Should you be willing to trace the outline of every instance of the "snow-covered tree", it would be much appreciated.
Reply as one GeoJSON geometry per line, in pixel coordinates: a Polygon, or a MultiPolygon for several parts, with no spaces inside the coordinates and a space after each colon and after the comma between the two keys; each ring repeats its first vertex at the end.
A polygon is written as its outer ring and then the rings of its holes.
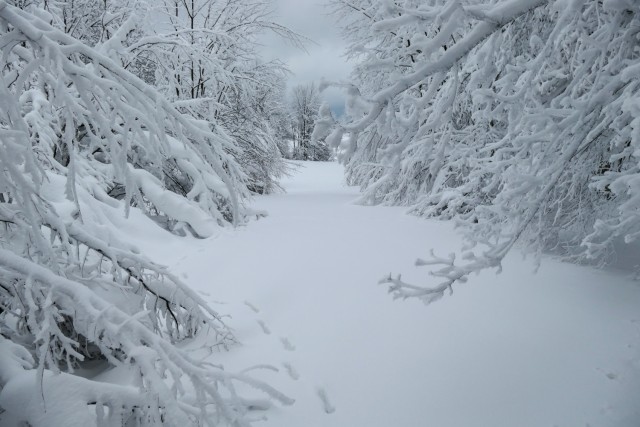
{"type": "Polygon", "coordinates": [[[347,120],[337,123],[325,115],[314,133],[339,147],[351,181],[362,186],[364,203],[408,204],[419,215],[455,220],[462,228],[468,242],[460,263],[454,256],[417,261],[421,265],[442,265],[433,273],[443,281],[436,287],[410,285],[392,277],[387,280],[396,297],[418,297],[429,303],[473,272],[490,267],[499,268],[504,257],[516,244],[537,252],[552,251],[574,260],[607,261],[616,243],[634,241],[640,233],[637,119],[640,57],[640,4],[630,0],[581,1],[529,0],[464,1],[452,0],[416,1],[336,0],[336,11],[343,19],[351,55],[359,60],[352,85],[348,87],[347,120]]]}
{"type": "Polygon", "coordinates": [[[155,84],[156,58],[151,52],[151,47],[163,43],[159,38],[149,36],[151,24],[158,19],[152,13],[151,7],[153,3],[147,0],[55,0],[57,1],[38,1],[51,15],[51,24],[62,31],[92,47],[99,48],[103,45],[111,50],[110,55],[117,54],[115,58],[126,69],[132,72],[150,84],[155,84]],[[110,41],[117,32],[121,33],[117,46],[112,46],[110,41]]]}
{"type": "Polygon", "coordinates": [[[155,83],[181,110],[198,118],[214,118],[225,127],[239,149],[234,156],[248,177],[251,191],[262,193],[270,191],[276,186],[276,180],[286,169],[278,145],[277,136],[270,122],[270,111],[278,108],[279,101],[274,94],[279,91],[286,69],[278,61],[266,62],[260,58],[260,37],[268,32],[276,34],[301,47],[304,39],[272,20],[273,4],[265,0],[196,0],[192,1],[164,0],[158,8],[166,22],[153,28],[154,36],[137,42],[136,47],[144,45],[145,57],[156,59],[155,83]]]}
{"type": "Polygon", "coordinates": [[[0,408],[2,425],[67,426],[71,415],[77,425],[250,425],[245,413],[251,408],[265,407],[270,401],[245,399],[234,391],[237,382],[251,385],[285,404],[292,401],[266,385],[193,358],[175,344],[198,333],[207,334],[211,345],[225,347],[235,339],[218,314],[178,278],[145,257],[120,227],[128,221],[150,222],[149,217],[161,218],[174,231],[184,230],[199,236],[209,236],[219,227],[242,220],[241,200],[247,193],[246,178],[236,161],[231,138],[215,122],[198,120],[177,110],[162,94],[126,70],[115,59],[132,23],[125,24],[95,49],[49,25],[57,19],[38,6],[27,6],[24,11],[0,0],[0,250],[0,408]],[[90,362],[127,370],[135,381],[131,386],[111,384],[74,375],[90,362]]]}
{"type": "MultiPolygon", "coordinates": [[[[51,23],[67,34],[89,45],[94,46],[110,39],[111,37],[128,17],[131,11],[131,3],[127,0],[58,0],[51,2],[43,2],[43,7],[51,13],[51,23]]],[[[27,5],[33,5],[35,2],[28,2],[27,5]]]]}
{"type": "Polygon", "coordinates": [[[298,85],[292,88],[290,104],[291,112],[293,144],[293,158],[302,160],[323,161],[329,160],[331,156],[331,151],[324,141],[312,140],[312,133],[321,103],[320,94],[316,83],[298,85]]]}
{"type": "Polygon", "coordinates": [[[280,82],[277,82],[269,92],[269,96],[273,99],[264,105],[270,107],[267,112],[270,125],[273,130],[280,151],[283,157],[287,159],[291,159],[293,155],[292,151],[291,142],[293,139],[293,131],[292,120],[286,82],[283,78],[280,82]]]}
{"type": "Polygon", "coordinates": [[[287,170],[283,149],[284,142],[277,114],[282,111],[284,78],[287,70],[277,63],[264,63],[256,61],[253,67],[244,70],[243,83],[237,85],[226,97],[228,104],[218,116],[218,120],[229,132],[236,142],[242,149],[238,161],[243,167],[249,178],[249,188],[252,192],[263,194],[272,192],[277,186],[277,181],[287,170]]]}

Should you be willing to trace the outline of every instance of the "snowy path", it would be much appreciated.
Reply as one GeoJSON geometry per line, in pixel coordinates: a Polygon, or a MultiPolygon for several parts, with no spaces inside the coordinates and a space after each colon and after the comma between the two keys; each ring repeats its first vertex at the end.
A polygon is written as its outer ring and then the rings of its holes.
{"type": "Polygon", "coordinates": [[[267,411],[267,421],[255,425],[274,427],[395,427],[433,426],[442,427],[639,426],[640,413],[640,289],[638,284],[606,273],[549,261],[533,276],[531,263],[512,255],[499,277],[491,271],[473,279],[454,294],[427,308],[417,301],[394,302],[377,281],[390,270],[418,283],[427,279],[426,270],[413,267],[414,258],[426,255],[432,246],[444,254],[458,247],[459,241],[448,225],[406,216],[402,208],[362,207],[351,204],[358,191],[342,185],[342,172],[337,164],[308,164],[284,183],[288,193],[257,198],[254,207],[270,211],[268,217],[208,240],[178,240],[169,248],[156,247],[157,258],[183,273],[191,285],[226,303],[215,308],[232,316],[231,323],[243,345],[214,358],[232,371],[268,362],[281,370],[256,374],[296,400],[294,406],[267,411]]]}

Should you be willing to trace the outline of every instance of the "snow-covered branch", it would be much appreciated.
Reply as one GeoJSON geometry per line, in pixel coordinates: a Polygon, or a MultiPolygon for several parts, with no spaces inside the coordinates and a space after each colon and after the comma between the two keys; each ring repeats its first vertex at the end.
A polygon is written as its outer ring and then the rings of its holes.
{"type": "Polygon", "coordinates": [[[638,167],[637,142],[634,136],[639,85],[636,72],[640,59],[636,50],[640,9],[633,2],[498,1],[494,2],[438,1],[427,6],[410,0],[395,2],[349,1],[349,7],[337,2],[344,17],[350,55],[359,59],[344,124],[323,120],[315,135],[326,139],[350,131],[350,145],[342,153],[349,181],[362,186],[362,203],[406,204],[418,215],[454,220],[461,228],[470,248],[481,246],[487,250],[469,255],[461,264],[456,263],[432,273],[446,280],[439,286],[410,286],[399,280],[390,282],[396,296],[438,295],[476,270],[499,266],[505,255],[516,245],[536,252],[551,251],[573,260],[606,262],[616,245],[635,240],[639,234],[637,182],[638,167]]]}
{"type": "Polygon", "coordinates": [[[27,12],[0,0],[0,227],[0,402],[2,422],[40,426],[66,425],[70,413],[84,425],[249,425],[247,414],[252,408],[268,406],[271,399],[288,405],[293,401],[272,388],[244,374],[235,374],[191,357],[177,346],[180,341],[201,334],[210,346],[225,348],[236,340],[220,315],[169,270],[147,259],[122,226],[156,227],[158,222],[176,233],[185,231],[200,237],[211,236],[217,229],[243,220],[242,199],[248,194],[246,174],[236,160],[238,151],[222,126],[180,112],[162,93],[122,67],[118,59],[127,29],[94,48],[51,26],[44,11],[32,6],[27,12]],[[116,386],[100,381],[80,378],[73,373],[93,363],[130,372],[133,386],[116,386]],[[239,382],[265,393],[266,401],[245,399],[234,391],[239,382]],[[15,402],[34,402],[28,408],[15,402]]]}

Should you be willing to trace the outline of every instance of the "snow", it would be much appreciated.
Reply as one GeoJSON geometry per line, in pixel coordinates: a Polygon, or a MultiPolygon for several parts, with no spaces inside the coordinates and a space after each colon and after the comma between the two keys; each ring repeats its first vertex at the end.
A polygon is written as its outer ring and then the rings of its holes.
{"type": "Polygon", "coordinates": [[[533,264],[515,253],[506,258],[502,275],[484,271],[435,304],[425,306],[416,300],[394,301],[376,282],[391,271],[414,283],[426,283],[428,270],[415,268],[414,259],[435,248],[437,253],[448,253],[460,247],[460,239],[448,223],[420,219],[407,215],[402,208],[358,206],[352,203],[358,196],[357,189],[344,186],[341,167],[334,163],[298,163],[298,170],[283,183],[287,193],[255,198],[255,207],[269,211],[269,216],[235,230],[222,230],[216,237],[205,240],[171,238],[171,244],[146,248],[212,302],[218,311],[232,315],[228,321],[243,344],[226,352],[214,352],[210,360],[236,372],[253,365],[267,363],[280,369],[278,373],[267,370],[250,372],[296,400],[294,406],[272,408],[264,413],[267,419],[254,425],[270,427],[359,426],[375,427],[436,425],[441,427],[496,426],[637,426],[640,414],[637,403],[640,387],[640,285],[622,275],[545,259],[536,275],[533,264]]]}

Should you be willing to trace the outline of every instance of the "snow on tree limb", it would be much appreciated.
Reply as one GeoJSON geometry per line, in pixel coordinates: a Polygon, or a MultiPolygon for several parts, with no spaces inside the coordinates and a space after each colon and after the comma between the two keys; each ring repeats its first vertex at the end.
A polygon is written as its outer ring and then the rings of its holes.
{"type": "Polygon", "coordinates": [[[417,296],[429,302],[473,272],[499,266],[503,258],[515,245],[539,254],[548,250],[573,261],[607,262],[615,246],[640,237],[640,218],[637,214],[638,200],[637,100],[639,91],[637,50],[639,10],[634,2],[556,1],[436,1],[428,6],[412,0],[395,2],[363,1],[335,2],[343,17],[350,55],[359,59],[347,108],[346,123],[321,120],[315,134],[322,139],[336,133],[331,128],[351,131],[351,145],[342,151],[349,182],[362,186],[362,202],[407,205],[417,215],[454,220],[467,240],[464,256],[431,273],[445,280],[435,287],[411,285],[388,277],[392,292],[398,297],[417,296]]]}
{"type": "Polygon", "coordinates": [[[267,407],[271,399],[287,405],[293,401],[271,387],[242,373],[235,374],[191,357],[176,345],[180,340],[206,334],[209,345],[225,348],[236,339],[216,311],[167,269],[150,261],[118,226],[132,219],[150,225],[150,216],[164,221],[168,228],[187,230],[200,237],[212,236],[216,228],[243,221],[241,202],[248,193],[245,173],[233,157],[238,153],[226,131],[217,123],[198,120],[177,110],[161,93],[125,69],[104,51],[117,58],[125,30],[95,49],[48,25],[44,11],[31,6],[27,12],[0,0],[0,49],[2,53],[0,83],[0,335],[0,405],[15,421],[48,427],[55,420],[41,409],[66,397],[69,412],[81,407],[90,425],[136,422],[177,425],[249,425],[247,414],[253,407],[267,407]],[[130,370],[137,381],[135,387],[121,387],[76,377],[73,371],[89,361],[130,370]],[[239,382],[261,391],[269,400],[246,399],[236,393],[235,387],[239,382]],[[10,404],[27,396],[35,397],[33,411],[10,404]]]}
{"type": "MultiPolygon", "coordinates": [[[[361,132],[375,121],[390,101],[414,86],[422,82],[427,78],[439,72],[448,71],[455,63],[461,59],[493,33],[506,24],[533,9],[547,3],[549,0],[512,0],[483,13],[482,19],[488,20],[479,24],[461,40],[454,44],[436,60],[427,63],[410,74],[401,77],[388,87],[381,90],[371,97],[371,107],[365,116],[356,121],[338,125],[348,132],[361,132]]],[[[378,22],[378,27],[382,23],[378,22]]]]}

